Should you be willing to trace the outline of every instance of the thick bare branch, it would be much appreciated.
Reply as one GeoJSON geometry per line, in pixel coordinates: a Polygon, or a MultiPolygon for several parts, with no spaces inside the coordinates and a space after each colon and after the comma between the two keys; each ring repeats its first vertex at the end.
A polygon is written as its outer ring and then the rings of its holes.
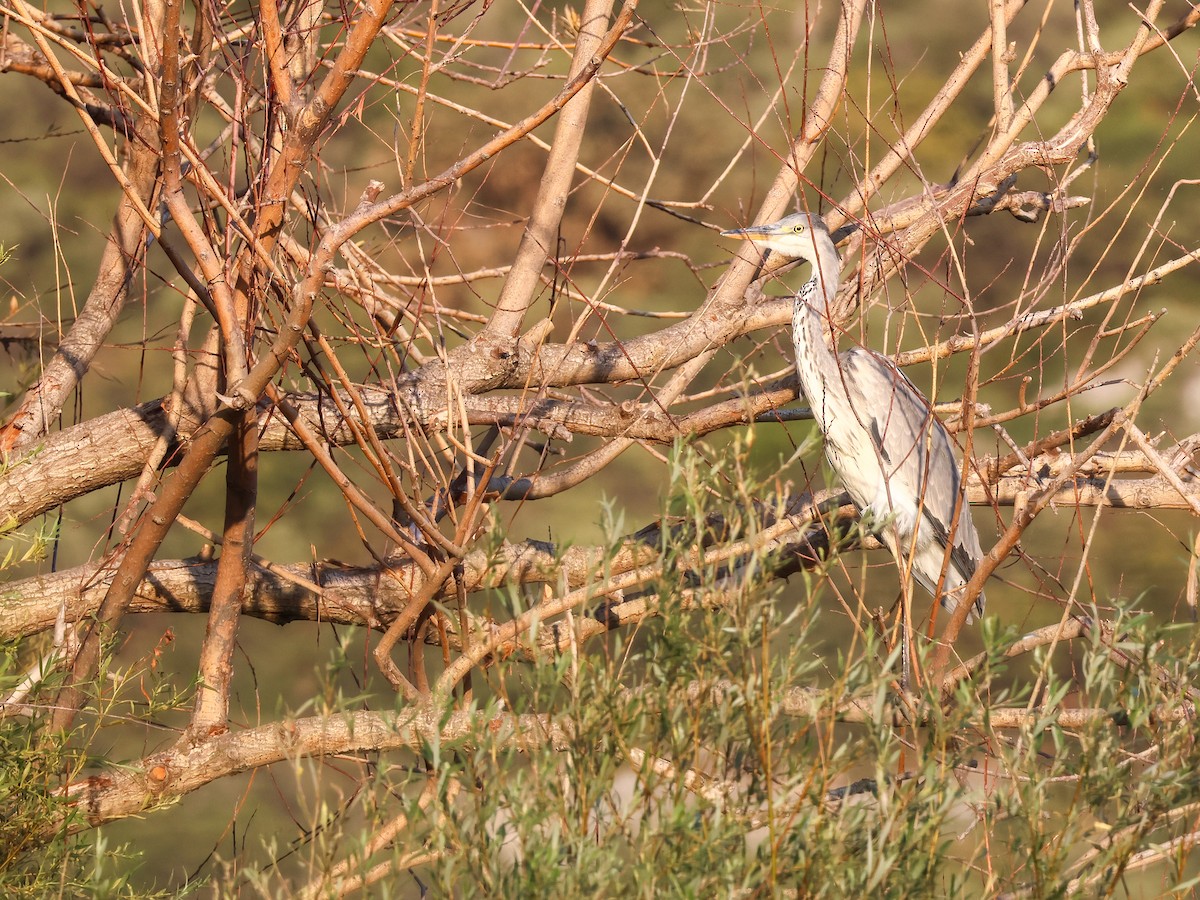
{"type": "Polygon", "coordinates": [[[150,206],[160,163],[156,137],[152,132],[141,134],[128,145],[128,157],[125,167],[129,188],[121,196],[98,265],[97,274],[85,304],[44,369],[37,384],[26,393],[19,408],[0,431],[0,450],[8,452],[31,445],[45,435],[62,410],[111,332],[125,306],[131,281],[140,267],[140,258],[145,251],[147,231],[139,207],[150,206]]]}
{"type": "MultiPolygon", "coordinates": [[[[75,831],[149,810],[224,777],[290,759],[328,757],[359,751],[417,750],[424,744],[475,746],[483,735],[491,748],[525,750],[542,747],[566,751],[578,726],[566,716],[489,714],[469,710],[446,713],[423,703],[403,713],[354,712],[296,720],[215,736],[196,743],[180,742],[168,750],[142,758],[135,763],[75,782],[67,788],[64,796],[75,804],[84,821],[69,825],[75,831]]],[[[780,690],[779,707],[788,716],[856,723],[891,722],[908,725],[927,721],[933,714],[898,708],[879,709],[874,697],[846,699],[799,686],[780,690]]],[[[1120,709],[1022,707],[981,709],[978,719],[993,728],[1023,728],[1049,718],[1061,728],[1078,729],[1101,721],[1124,727],[1129,721],[1120,709]]],[[[740,690],[728,681],[689,684],[687,693],[694,699],[718,705],[725,696],[739,696],[740,690]]],[[[1160,723],[1187,721],[1195,715],[1190,700],[1158,707],[1152,721],[1160,723]]]]}
{"type": "MultiPolygon", "coordinates": [[[[523,232],[512,266],[486,329],[491,333],[512,338],[516,337],[541,281],[541,269],[557,249],[557,239],[575,167],[584,138],[588,114],[595,85],[592,79],[563,106],[557,118],[555,134],[530,217],[523,232]]],[[[587,0],[582,13],[582,21],[568,77],[578,78],[601,49],[605,28],[612,11],[613,0],[587,0]]]]}

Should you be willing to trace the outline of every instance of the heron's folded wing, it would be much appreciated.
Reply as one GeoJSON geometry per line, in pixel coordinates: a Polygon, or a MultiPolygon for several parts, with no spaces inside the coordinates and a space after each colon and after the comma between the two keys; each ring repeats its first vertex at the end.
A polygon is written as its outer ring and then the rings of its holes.
{"type": "MultiPolygon", "coordinates": [[[[861,423],[871,435],[888,478],[888,490],[894,498],[911,498],[920,508],[921,516],[938,544],[944,548],[950,544],[950,528],[961,500],[961,473],[950,436],[920,391],[886,358],[867,350],[856,348],[841,355],[842,373],[852,405],[861,423]]],[[[964,582],[970,579],[983,555],[978,536],[968,512],[964,511],[958,518],[950,554],[951,564],[964,582]]]]}

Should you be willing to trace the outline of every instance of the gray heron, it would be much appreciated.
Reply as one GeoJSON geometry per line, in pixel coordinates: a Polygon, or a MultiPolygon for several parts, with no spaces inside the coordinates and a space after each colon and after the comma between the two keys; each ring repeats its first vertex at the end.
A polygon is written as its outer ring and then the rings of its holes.
{"type": "MultiPolygon", "coordinates": [[[[900,570],[907,607],[913,578],[952,613],[983,555],[976,529],[963,501],[960,469],[950,436],[921,393],[889,358],[857,346],[838,356],[830,309],[840,283],[841,259],[823,218],[799,212],[771,224],[722,232],[724,236],[751,241],[785,257],[810,262],[813,276],[795,296],[792,329],[798,379],[824,440],[827,459],[869,525],[893,555],[900,570]]],[[[981,591],[971,611],[982,617],[986,600],[981,591]]]]}

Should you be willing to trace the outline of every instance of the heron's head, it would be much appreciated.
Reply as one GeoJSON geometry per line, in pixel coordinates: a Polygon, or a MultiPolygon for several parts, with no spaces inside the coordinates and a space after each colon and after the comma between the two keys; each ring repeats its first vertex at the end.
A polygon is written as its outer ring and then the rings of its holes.
{"type": "Polygon", "coordinates": [[[770,224],[723,231],[722,236],[751,241],[789,258],[804,260],[814,264],[834,247],[827,225],[820,216],[803,213],[796,213],[770,224]]]}

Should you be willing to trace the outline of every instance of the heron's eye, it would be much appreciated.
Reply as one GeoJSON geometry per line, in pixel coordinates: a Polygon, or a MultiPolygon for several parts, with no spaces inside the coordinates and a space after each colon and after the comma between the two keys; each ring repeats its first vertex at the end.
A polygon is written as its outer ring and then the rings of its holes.
{"type": "Polygon", "coordinates": [[[804,232],[804,226],[801,224],[796,224],[793,229],[794,232],[798,234],[804,232]]]}

